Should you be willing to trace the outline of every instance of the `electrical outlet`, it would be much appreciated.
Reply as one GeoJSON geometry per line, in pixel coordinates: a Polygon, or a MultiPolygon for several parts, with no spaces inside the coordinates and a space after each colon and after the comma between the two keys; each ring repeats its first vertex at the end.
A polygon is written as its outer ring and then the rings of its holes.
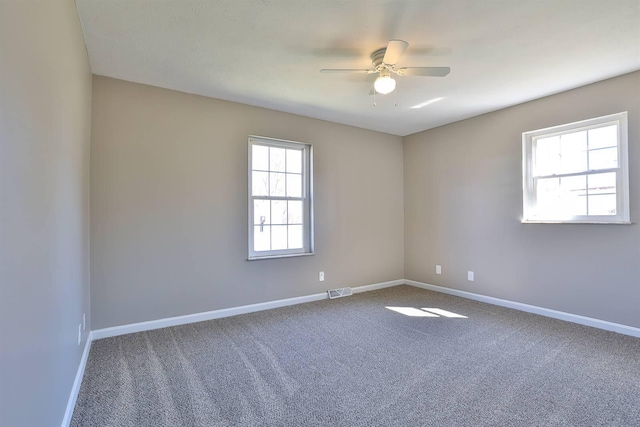
{"type": "Polygon", "coordinates": [[[82,324],[79,324],[78,329],[78,345],[80,345],[81,344],[82,324]]]}
{"type": "Polygon", "coordinates": [[[442,269],[441,265],[436,265],[436,273],[437,275],[441,275],[442,273],[442,269]]]}
{"type": "Polygon", "coordinates": [[[83,313],[82,328],[83,331],[87,330],[86,329],[86,313],[83,313]]]}
{"type": "Polygon", "coordinates": [[[325,276],[323,271],[322,271],[320,272],[319,273],[319,281],[321,282],[325,280],[325,276]]]}
{"type": "Polygon", "coordinates": [[[468,271],[468,281],[474,281],[474,272],[472,271],[468,271]]]}

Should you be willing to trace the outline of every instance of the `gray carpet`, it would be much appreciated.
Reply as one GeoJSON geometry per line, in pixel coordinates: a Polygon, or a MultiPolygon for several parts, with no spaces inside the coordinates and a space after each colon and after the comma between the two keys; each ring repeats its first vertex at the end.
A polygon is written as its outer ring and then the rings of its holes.
{"type": "Polygon", "coordinates": [[[332,301],[328,300],[204,322],[94,341],[70,426],[503,426],[640,426],[640,339],[608,332],[407,286],[399,286],[332,301]],[[411,317],[384,308],[390,306],[445,309],[469,318],[411,317]]]}

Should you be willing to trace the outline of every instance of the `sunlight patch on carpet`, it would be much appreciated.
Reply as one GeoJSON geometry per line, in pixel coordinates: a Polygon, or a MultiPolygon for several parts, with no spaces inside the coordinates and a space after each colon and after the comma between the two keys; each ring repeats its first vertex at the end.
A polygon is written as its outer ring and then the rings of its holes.
{"type": "Polygon", "coordinates": [[[467,316],[462,315],[445,310],[437,308],[427,308],[401,307],[396,307],[388,306],[384,308],[411,317],[435,317],[458,318],[467,318],[467,316]]]}

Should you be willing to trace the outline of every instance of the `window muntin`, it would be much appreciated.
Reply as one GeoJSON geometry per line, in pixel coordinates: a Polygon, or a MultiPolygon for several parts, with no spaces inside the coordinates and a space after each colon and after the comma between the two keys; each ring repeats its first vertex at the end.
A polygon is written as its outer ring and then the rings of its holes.
{"type": "Polygon", "coordinates": [[[629,223],[627,151],[627,112],[560,126],[523,133],[523,222],[629,223]]]}
{"type": "Polygon", "coordinates": [[[307,144],[252,136],[249,141],[249,259],[313,254],[312,230],[312,198],[311,145],[307,144]]]}

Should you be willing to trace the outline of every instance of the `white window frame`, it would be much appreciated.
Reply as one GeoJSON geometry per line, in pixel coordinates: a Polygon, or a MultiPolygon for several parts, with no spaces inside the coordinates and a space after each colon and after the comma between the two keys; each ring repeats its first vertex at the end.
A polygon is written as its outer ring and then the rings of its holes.
{"type": "Polygon", "coordinates": [[[251,135],[248,139],[248,260],[254,260],[314,255],[313,199],[313,150],[311,144],[251,135]],[[254,200],[303,200],[303,248],[292,249],[261,251],[254,251],[254,200]],[[302,165],[302,197],[252,196],[253,185],[252,180],[253,175],[252,154],[254,145],[283,148],[294,148],[302,151],[303,158],[302,165]]]}
{"type": "Polygon", "coordinates": [[[614,114],[553,127],[522,133],[523,155],[523,214],[522,223],[582,223],[605,224],[630,224],[629,201],[627,111],[614,114]],[[547,176],[533,176],[536,141],[540,139],[612,125],[617,125],[618,133],[617,143],[618,161],[618,167],[609,169],[589,170],[566,174],[555,174],[547,176]],[[545,217],[538,213],[536,207],[536,180],[541,178],[590,175],[609,172],[616,172],[616,215],[585,215],[565,217],[545,217]]]}

